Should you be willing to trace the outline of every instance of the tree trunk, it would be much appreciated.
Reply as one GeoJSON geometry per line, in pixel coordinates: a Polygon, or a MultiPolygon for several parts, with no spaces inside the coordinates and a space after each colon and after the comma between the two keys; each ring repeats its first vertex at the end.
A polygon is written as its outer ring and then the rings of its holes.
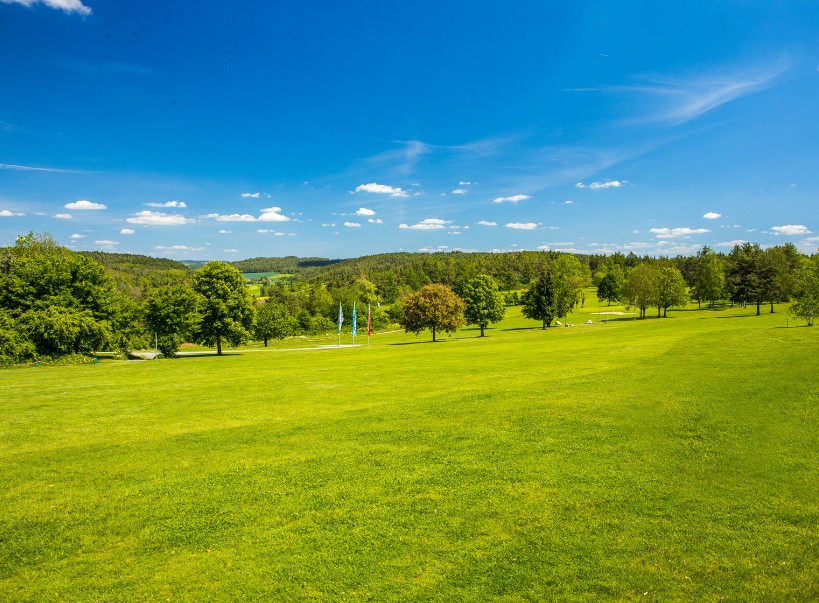
{"type": "Polygon", "coordinates": [[[666,318],[667,316],[667,308],[663,308],[663,318],[666,318]]]}
{"type": "Polygon", "coordinates": [[[661,306],[658,306],[658,314],[657,318],[660,318],[661,316],[661,310],[662,310],[661,306]]]}
{"type": "Polygon", "coordinates": [[[217,350],[217,355],[222,355],[221,340],[221,335],[218,331],[216,336],[217,350]]]}
{"type": "Polygon", "coordinates": [[[770,303],[770,313],[774,313],[774,303],[772,300],[770,303]]]}
{"type": "Polygon", "coordinates": [[[756,315],[759,316],[760,314],[760,308],[761,304],[762,303],[758,302],[756,304],[756,315]]]}
{"type": "Polygon", "coordinates": [[[433,326],[432,328],[433,342],[436,342],[436,329],[434,325],[433,326]]]}
{"type": "Polygon", "coordinates": [[[547,324],[546,319],[543,319],[542,324],[542,330],[545,330],[547,328],[547,324]]]}
{"type": "Polygon", "coordinates": [[[264,340],[264,347],[268,347],[268,341],[267,337],[264,337],[263,342],[264,340]]]}
{"type": "Polygon", "coordinates": [[[484,337],[484,330],[485,326],[486,325],[482,324],[480,326],[480,336],[483,337],[484,337]]]}

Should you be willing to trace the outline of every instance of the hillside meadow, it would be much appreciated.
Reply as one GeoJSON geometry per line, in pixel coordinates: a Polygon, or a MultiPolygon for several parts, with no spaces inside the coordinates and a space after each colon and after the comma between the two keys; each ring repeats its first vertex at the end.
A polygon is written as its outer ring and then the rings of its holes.
{"type": "MultiPolygon", "coordinates": [[[[356,338],[357,348],[302,350],[291,340],[278,351],[239,351],[150,362],[123,362],[0,370],[0,598],[12,601],[539,601],[552,600],[807,601],[819,599],[819,450],[819,330],[794,325],[780,305],[776,313],[754,316],[755,308],[671,311],[667,319],[634,320],[612,313],[605,324],[584,325],[599,312],[624,310],[595,305],[568,318],[578,326],[544,330],[514,309],[482,339],[472,327],[432,345],[428,332],[416,337],[401,332],[356,338]]],[[[337,343],[333,335],[308,345],[337,343]]]]}

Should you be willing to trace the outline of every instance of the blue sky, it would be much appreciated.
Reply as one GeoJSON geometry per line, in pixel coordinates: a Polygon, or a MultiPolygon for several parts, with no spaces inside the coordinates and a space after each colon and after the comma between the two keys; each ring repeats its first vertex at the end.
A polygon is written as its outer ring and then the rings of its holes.
{"type": "Polygon", "coordinates": [[[819,248],[819,5],[812,1],[577,2],[292,2],[176,2],[93,0],[0,0],[0,245],[12,244],[19,233],[47,232],[69,248],[137,253],[180,259],[232,259],[289,255],[340,258],[395,251],[556,249],[598,253],[689,254],[706,245],[725,252],[742,240],[774,245],[791,242],[807,253],[819,248]]]}

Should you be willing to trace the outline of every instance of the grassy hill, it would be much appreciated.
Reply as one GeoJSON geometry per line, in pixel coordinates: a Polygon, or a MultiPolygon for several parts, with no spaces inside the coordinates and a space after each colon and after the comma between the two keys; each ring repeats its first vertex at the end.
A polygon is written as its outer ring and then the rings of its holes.
{"type": "Polygon", "coordinates": [[[484,339],[468,328],[439,343],[399,332],[355,339],[361,347],[238,353],[224,357],[198,356],[169,360],[0,371],[4,396],[0,418],[0,590],[8,600],[252,600],[324,601],[766,600],[819,600],[819,501],[819,457],[815,437],[819,423],[819,331],[787,324],[785,312],[755,317],[753,308],[673,312],[670,319],[637,321],[611,313],[606,324],[582,324],[618,307],[594,307],[569,317],[576,327],[542,330],[515,310],[484,339]]]}

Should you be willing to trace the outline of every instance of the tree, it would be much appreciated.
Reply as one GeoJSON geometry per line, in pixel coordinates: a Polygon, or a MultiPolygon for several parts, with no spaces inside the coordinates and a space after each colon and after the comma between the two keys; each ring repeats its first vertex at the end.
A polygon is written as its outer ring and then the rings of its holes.
{"type": "Polygon", "coordinates": [[[39,355],[56,356],[74,353],[87,353],[106,348],[114,342],[112,326],[117,317],[118,304],[115,284],[100,263],[59,246],[48,234],[38,235],[31,233],[17,238],[15,246],[3,249],[0,273],[0,307],[15,324],[14,335],[10,335],[6,345],[30,351],[29,343],[39,355]]]}
{"type": "Polygon", "coordinates": [[[208,346],[216,346],[217,354],[221,356],[223,339],[233,346],[238,346],[248,338],[253,322],[253,303],[240,271],[224,262],[213,261],[206,264],[194,273],[192,281],[192,289],[201,296],[200,309],[200,320],[193,333],[195,342],[208,346]]]}
{"type": "Polygon", "coordinates": [[[756,305],[756,314],[759,315],[761,304],[772,299],[775,294],[777,279],[774,257],[762,250],[758,244],[745,243],[741,246],[735,245],[728,257],[728,274],[736,301],[744,305],[750,301],[756,305]]]}
{"type": "Polygon", "coordinates": [[[256,318],[253,330],[255,338],[263,341],[265,347],[268,347],[268,339],[283,339],[288,336],[295,334],[297,326],[297,321],[292,317],[284,306],[271,301],[260,304],[256,306],[256,318]]]}
{"type": "Polygon", "coordinates": [[[804,319],[808,326],[813,326],[815,318],[819,315],[819,256],[815,256],[811,259],[803,259],[796,275],[795,298],[789,309],[789,313],[794,317],[804,319]]]}
{"type": "Polygon", "coordinates": [[[638,265],[631,270],[625,280],[622,292],[622,296],[628,305],[636,307],[640,310],[640,318],[645,318],[646,308],[657,304],[658,296],[658,286],[657,273],[650,264],[645,262],[638,265]]]}
{"type": "Polygon", "coordinates": [[[464,315],[464,301],[451,290],[448,286],[440,284],[430,284],[422,287],[417,291],[406,296],[401,302],[402,312],[400,323],[406,332],[411,332],[417,334],[427,329],[431,330],[434,343],[438,331],[453,332],[465,324],[464,315]]]}
{"type": "Polygon", "coordinates": [[[173,357],[181,343],[191,335],[199,320],[198,310],[199,298],[193,290],[183,285],[167,285],[152,290],[145,302],[145,323],[148,330],[156,334],[157,347],[162,354],[168,357],[173,357]]]}
{"type": "Polygon", "coordinates": [[[624,280],[622,269],[618,265],[616,270],[612,270],[606,273],[602,278],[598,286],[597,296],[599,300],[607,300],[609,306],[614,301],[619,301],[624,280]]]}
{"type": "Polygon", "coordinates": [[[565,280],[554,264],[550,263],[522,295],[522,313],[524,317],[542,321],[542,329],[549,327],[553,320],[565,317],[574,306],[577,299],[577,293],[569,281],[565,280]]]}
{"type": "Polygon", "coordinates": [[[688,291],[686,283],[680,271],[675,267],[669,263],[661,263],[655,267],[657,275],[657,297],[656,301],[658,309],[658,319],[661,311],[664,318],[666,317],[668,308],[685,306],[688,301],[688,291]]]}
{"type": "Polygon", "coordinates": [[[723,259],[706,246],[696,256],[696,272],[693,287],[693,295],[699,303],[706,300],[712,308],[715,302],[721,299],[725,288],[725,265],[723,259]]]}
{"type": "Polygon", "coordinates": [[[502,320],[505,314],[504,298],[499,291],[496,283],[492,277],[487,275],[480,275],[468,281],[463,288],[463,297],[465,304],[465,318],[468,324],[478,325],[480,329],[480,336],[484,337],[484,329],[491,323],[496,323],[502,320]]]}

